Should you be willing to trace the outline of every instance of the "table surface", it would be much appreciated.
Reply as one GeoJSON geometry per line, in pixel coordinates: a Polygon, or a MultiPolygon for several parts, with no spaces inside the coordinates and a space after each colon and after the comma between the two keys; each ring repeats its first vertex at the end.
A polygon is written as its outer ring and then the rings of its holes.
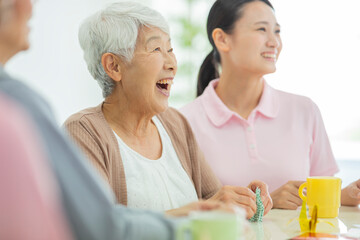
{"type": "MultiPolygon", "coordinates": [[[[288,239],[297,236],[301,234],[299,220],[300,208],[296,210],[289,210],[273,209],[263,218],[263,222],[255,223],[250,223],[245,226],[245,240],[267,240],[269,239],[276,240],[288,239]]],[[[354,227],[360,228],[360,206],[356,207],[348,207],[342,206],[340,209],[338,218],[328,219],[320,219],[321,221],[317,224],[316,231],[317,232],[336,234],[348,233],[349,229],[354,227]]]]}

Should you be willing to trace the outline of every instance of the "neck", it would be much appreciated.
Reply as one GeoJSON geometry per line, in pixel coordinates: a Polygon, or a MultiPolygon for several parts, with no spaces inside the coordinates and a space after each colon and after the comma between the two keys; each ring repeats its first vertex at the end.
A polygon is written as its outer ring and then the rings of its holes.
{"type": "Polygon", "coordinates": [[[0,64],[4,66],[8,61],[11,57],[13,57],[16,53],[13,52],[11,48],[8,47],[10,46],[4,45],[0,43],[0,64]]]}
{"type": "Polygon", "coordinates": [[[1,51],[0,58],[0,64],[3,66],[7,63],[10,58],[10,57],[5,55],[4,53],[3,55],[3,50],[4,49],[0,48],[0,53],[1,51]]]}
{"type": "Polygon", "coordinates": [[[247,119],[251,112],[258,104],[260,100],[262,94],[264,81],[262,75],[251,73],[244,71],[239,71],[235,72],[233,69],[229,69],[223,68],[222,75],[221,73],[220,80],[215,91],[219,97],[229,109],[237,113],[244,118],[247,119]]]}
{"type": "Polygon", "coordinates": [[[131,138],[135,137],[138,138],[145,138],[151,134],[154,129],[154,125],[151,119],[155,114],[148,111],[140,107],[133,107],[135,106],[139,106],[139,104],[135,104],[127,99],[124,94],[120,93],[116,87],[113,93],[105,99],[102,109],[105,118],[111,127],[117,134],[124,135],[131,138]]]}

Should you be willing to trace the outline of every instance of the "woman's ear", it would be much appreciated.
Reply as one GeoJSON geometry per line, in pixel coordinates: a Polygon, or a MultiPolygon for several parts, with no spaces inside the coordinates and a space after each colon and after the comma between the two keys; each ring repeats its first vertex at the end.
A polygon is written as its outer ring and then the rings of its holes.
{"type": "Polygon", "coordinates": [[[101,58],[101,62],[104,69],[108,76],[113,80],[117,82],[119,82],[120,81],[122,77],[121,74],[121,70],[120,61],[119,57],[112,53],[104,53],[101,58]]]}
{"type": "Polygon", "coordinates": [[[230,51],[229,38],[228,34],[227,34],[220,28],[215,28],[212,33],[212,37],[216,47],[219,51],[226,52],[230,51]]]}

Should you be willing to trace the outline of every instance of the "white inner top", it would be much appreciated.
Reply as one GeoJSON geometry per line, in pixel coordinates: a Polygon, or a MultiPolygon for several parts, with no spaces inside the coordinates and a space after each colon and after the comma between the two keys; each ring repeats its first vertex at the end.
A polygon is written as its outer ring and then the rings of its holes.
{"type": "Polygon", "coordinates": [[[147,209],[162,211],[177,208],[198,200],[194,185],[185,171],[182,166],[173,146],[170,138],[163,126],[157,117],[151,118],[159,132],[162,144],[162,154],[160,158],[156,160],[149,159],[141,155],[125,144],[119,136],[115,133],[119,146],[121,156],[124,166],[127,188],[127,195],[128,207],[147,209]]]}

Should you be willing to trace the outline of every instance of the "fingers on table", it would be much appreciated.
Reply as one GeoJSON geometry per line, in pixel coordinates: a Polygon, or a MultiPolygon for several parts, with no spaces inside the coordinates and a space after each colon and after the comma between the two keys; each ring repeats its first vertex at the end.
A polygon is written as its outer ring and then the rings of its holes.
{"type": "Polygon", "coordinates": [[[356,185],[358,184],[353,183],[355,184],[351,184],[349,190],[349,195],[351,198],[360,199],[360,188],[356,185]]]}
{"type": "Polygon", "coordinates": [[[288,183],[293,185],[298,189],[301,185],[302,183],[303,185],[304,181],[289,181],[288,183]]]}

